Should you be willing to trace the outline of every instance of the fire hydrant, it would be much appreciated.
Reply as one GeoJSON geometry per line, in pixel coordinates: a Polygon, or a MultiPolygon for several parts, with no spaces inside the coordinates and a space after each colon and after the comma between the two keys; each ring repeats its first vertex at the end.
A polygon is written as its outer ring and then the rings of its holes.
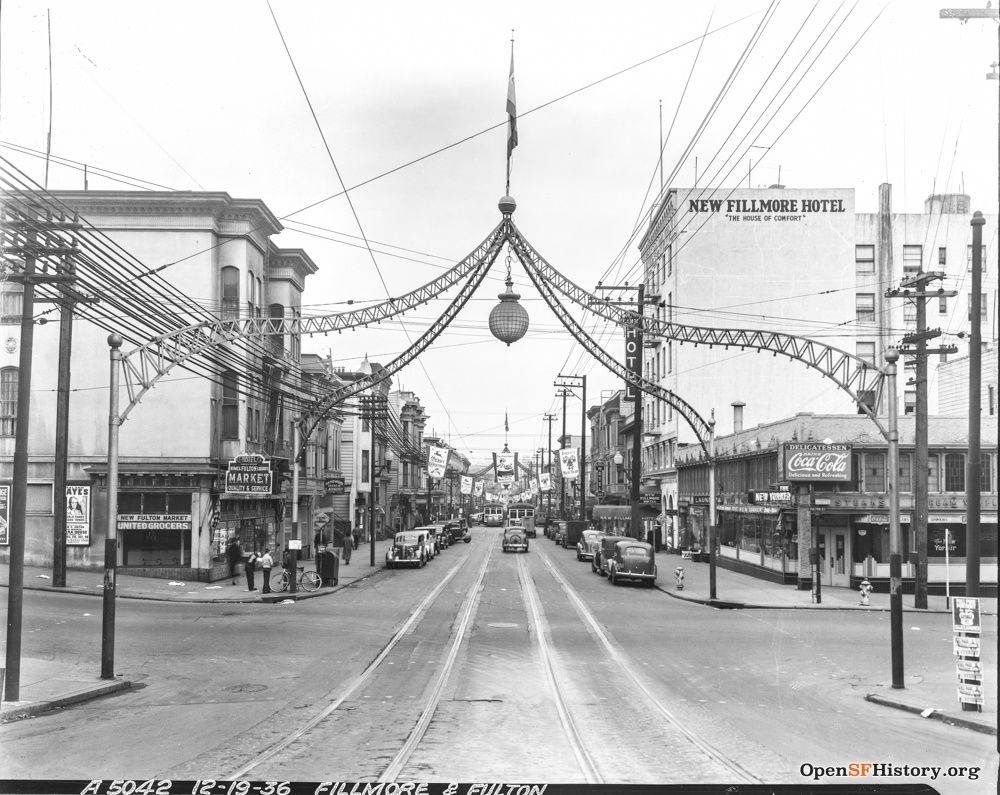
{"type": "Polygon", "coordinates": [[[676,590],[684,590],[684,582],[685,571],[683,566],[677,566],[674,573],[676,585],[676,590]]]}
{"type": "Polygon", "coordinates": [[[859,605],[866,606],[870,605],[869,596],[872,591],[872,584],[866,579],[861,582],[859,589],[861,600],[859,605]]]}

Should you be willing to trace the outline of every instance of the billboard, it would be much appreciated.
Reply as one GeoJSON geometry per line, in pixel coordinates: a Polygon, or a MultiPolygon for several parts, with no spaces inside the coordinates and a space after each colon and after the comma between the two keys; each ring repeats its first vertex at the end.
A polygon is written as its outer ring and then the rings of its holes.
{"type": "Polygon", "coordinates": [[[852,480],[851,461],[851,444],[817,443],[785,443],[783,447],[784,471],[784,479],[793,482],[848,482],[852,480]]]}

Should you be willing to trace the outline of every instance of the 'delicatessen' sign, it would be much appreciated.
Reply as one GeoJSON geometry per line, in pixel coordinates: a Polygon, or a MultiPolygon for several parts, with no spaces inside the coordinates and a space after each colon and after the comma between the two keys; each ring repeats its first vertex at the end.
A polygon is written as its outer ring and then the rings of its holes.
{"type": "Polygon", "coordinates": [[[814,481],[831,482],[848,482],[852,481],[851,462],[851,446],[847,444],[803,443],[785,443],[784,447],[784,479],[789,481],[806,482],[814,481]]]}
{"type": "Polygon", "coordinates": [[[272,472],[269,460],[261,455],[253,454],[239,456],[228,463],[225,482],[225,491],[228,496],[257,497],[272,494],[272,472]]]}

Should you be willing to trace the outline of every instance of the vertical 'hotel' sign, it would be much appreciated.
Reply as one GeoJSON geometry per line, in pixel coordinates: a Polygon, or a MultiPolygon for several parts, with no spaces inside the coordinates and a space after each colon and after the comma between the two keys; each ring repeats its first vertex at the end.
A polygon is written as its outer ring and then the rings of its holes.
{"type": "MultiPolygon", "coordinates": [[[[642,377],[642,359],[639,341],[639,331],[636,325],[627,325],[625,332],[625,364],[627,369],[638,377],[642,377]]],[[[633,401],[639,399],[639,389],[633,384],[626,380],[624,400],[633,401]]]]}

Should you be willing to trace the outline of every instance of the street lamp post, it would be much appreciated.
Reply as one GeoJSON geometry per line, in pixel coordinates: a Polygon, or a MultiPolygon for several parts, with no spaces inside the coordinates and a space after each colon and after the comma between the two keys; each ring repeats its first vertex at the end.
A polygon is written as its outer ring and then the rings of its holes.
{"type": "Polygon", "coordinates": [[[107,488],[107,506],[105,556],[105,571],[103,589],[101,679],[114,679],[114,660],[116,605],[118,466],[118,448],[120,427],[122,422],[119,412],[119,378],[122,356],[120,348],[124,341],[121,335],[113,333],[106,338],[110,349],[110,392],[107,488]]]}
{"type": "Polygon", "coordinates": [[[890,620],[892,689],[904,689],[903,646],[903,632],[901,538],[898,483],[899,459],[898,441],[897,372],[898,350],[888,349],[884,355],[886,365],[886,382],[888,417],[888,474],[890,538],[890,620]]]}
{"type": "Polygon", "coordinates": [[[710,432],[709,443],[709,521],[708,535],[710,573],[710,599],[715,600],[717,596],[716,555],[717,553],[716,524],[717,520],[716,511],[716,467],[715,444],[715,424],[714,409],[712,409],[711,417],[708,423],[710,432]]]}

